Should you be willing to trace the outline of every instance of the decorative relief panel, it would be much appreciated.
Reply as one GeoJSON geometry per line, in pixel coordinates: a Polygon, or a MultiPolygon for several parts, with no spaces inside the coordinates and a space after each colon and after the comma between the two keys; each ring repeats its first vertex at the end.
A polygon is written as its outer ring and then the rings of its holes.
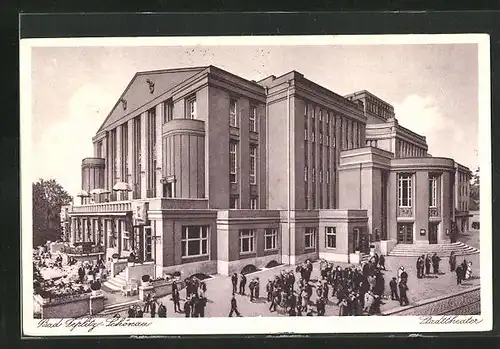
{"type": "Polygon", "coordinates": [[[413,217],[413,212],[412,207],[399,207],[398,210],[398,217],[413,217]]]}

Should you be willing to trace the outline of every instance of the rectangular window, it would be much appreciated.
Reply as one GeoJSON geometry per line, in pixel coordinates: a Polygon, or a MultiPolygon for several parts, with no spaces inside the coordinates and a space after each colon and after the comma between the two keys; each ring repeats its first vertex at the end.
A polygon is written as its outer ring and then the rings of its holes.
{"type": "Polygon", "coordinates": [[[322,183],[323,181],[323,173],[321,169],[319,172],[319,182],[322,183]]]}
{"type": "Polygon", "coordinates": [[[183,226],[182,229],[181,243],[182,257],[204,256],[208,255],[208,226],[183,226]]]}
{"type": "Polygon", "coordinates": [[[246,230],[240,230],[239,235],[239,249],[240,253],[250,253],[254,252],[255,248],[255,232],[254,230],[250,230],[244,229],[246,230]]]}
{"type": "Polygon", "coordinates": [[[305,248],[308,249],[315,249],[316,243],[316,229],[314,228],[305,228],[305,248]]]}
{"type": "Polygon", "coordinates": [[[187,103],[186,114],[186,118],[191,119],[196,119],[197,106],[196,105],[196,98],[193,97],[193,98],[188,99],[187,103]]]}
{"type": "Polygon", "coordinates": [[[237,143],[235,142],[230,142],[230,182],[233,183],[237,183],[237,143]]]}
{"type": "Polygon", "coordinates": [[[411,207],[412,205],[412,175],[410,174],[400,174],[398,180],[398,201],[399,207],[411,207]]]}
{"type": "Polygon", "coordinates": [[[336,248],[336,227],[326,227],[325,230],[326,242],[325,240],[326,248],[330,248],[332,249],[336,248]]]}
{"type": "Polygon", "coordinates": [[[229,114],[229,118],[230,126],[235,127],[237,127],[237,104],[236,100],[232,99],[230,101],[229,114]]]}
{"type": "Polygon", "coordinates": [[[265,244],[264,249],[267,250],[273,250],[277,249],[277,229],[265,229],[264,238],[265,244]]]}
{"type": "Polygon", "coordinates": [[[256,184],[256,175],[257,169],[256,171],[257,161],[257,146],[255,145],[250,145],[250,184],[256,184]]]}
{"type": "Polygon", "coordinates": [[[307,182],[308,182],[308,168],[306,165],[304,168],[304,181],[307,182]]]}
{"type": "Polygon", "coordinates": [[[234,195],[231,195],[230,198],[230,209],[238,209],[238,196],[234,195]]]}
{"type": "Polygon", "coordinates": [[[313,166],[312,171],[312,181],[314,184],[315,180],[315,169],[313,166]]]}
{"type": "Polygon", "coordinates": [[[326,182],[328,185],[330,176],[330,171],[328,170],[327,169],[326,176],[326,182]]]}
{"type": "Polygon", "coordinates": [[[330,135],[327,135],[326,142],[327,147],[330,147],[330,135]]]}
{"type": "Polygon", "coordinates": [[[257,118],[257,109],[255,106],[251,106],[250,108],[249,125],[250,131],[255,132],[257,132],[257,124],[256,126],[257,118]]]}
{"type": "Polygon", "coordinates": [[[250,209],[255,210],[257,209],[257,198],[250,198],[250,209]]]}
{"type": "Polygon", "coordinates": [[[308,130],[306,127],[304,130],[304,140],[307,141],[308,139],[308,130]]]}
{"type": "Polygon", "coordinates": [[[304,115],[307,116],[308,114],[308,108],[307,104],[304,104],[304,115]]]}
{"type": "Polygon", "coordinates": [[[163,118],[164,118],[163,122],[165,123],[171,121],[173,118],[173,104],[171,100],[167,100],[169,101],[165,101],[163,106],[164,108],[164,113],[163,118]]]}
{"type": "Polygon", "coordinates": [[[314,129],[311,133],[311,140],[314,144],[315,140],[315,134],[314,129]]]}
{"type": "Polygon", "coordinates": [[[429,206],[432,207],[437,207],[437,177],[434,176],[429,178],[429,206]]]}
{"type": "Polygon", "coordinates": [[[128,251],[130,250],[129,245],[129,233],[125,231],[122,231],[122,248],[124,251],[128,251]]]}
{"type": "Polygon", "coordinates": [[[322,144],[323,142],[323,135],[321,131],[319,134],[319,144],[322,144]]]}

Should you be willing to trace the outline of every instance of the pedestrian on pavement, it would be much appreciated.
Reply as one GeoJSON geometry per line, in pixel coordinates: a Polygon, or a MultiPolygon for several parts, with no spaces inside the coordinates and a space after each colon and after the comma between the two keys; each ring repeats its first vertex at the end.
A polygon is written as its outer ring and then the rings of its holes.
{"type": "Polygon", "coordinates": [[[385,259],[384,255],[381,254],[379,258],[379,265],[380,269],[386,270],[385,263],[385,259]]]}
{"type": "Polygon", "coordinates": [[[434,274],[438,274],[439,270],[439,263],[441,259],[437,254],[438,253],[434,253],[432,257],[433,273],[434,274]]]}
{"type": "Polygon", "coordinates": [[[409,304],[409,301],[407,295],[407,291],[410,289],[408,289],[406,280],[402,280],[399,284],[400,301],[400,305],[403,306],[405,306],[409,304]]]}
{"type": "Polygon", "coordinates": [[[276,288],[276,290],[274,290],[270,307],[269,306],[269,311],[272,312],[276,311],[276,308],[277,306],[280,302],[279,296],[279,292],[276,288]]]}
{"type": "Polygon", "coordinates": [[[463,271],[463,265],[461,264],[455,269],[457,281],[457,285],[460,285],[463,279],[464,274],[463,271]]]}
{"type": "Polygon", "coordinates": [[[162,304],[164,303],[160,302],[158,308],[158,317],[161,318],[166,318],[167,316],[167,308],[162,304]]]}
{"type": "Polygon", "coordinates": [[[451,272],[455,271],[456,267],[456,256],[454,251],[451,251],[449,260],[450,270],[451,272]]]}
{"type": "Polygon", "coordinates": [[[257,301],[260,297],[260,284],[259,277],[257,277],[255,278],[254,289],[254,296],[257,301]]]}
{"type": "Polygon", "coordinates": [[[423,277],[424,261],[423,256],[419,256],[417,259],[416,266],[417,274],[417,278],[419,278],[419,279],[423,277]]]}
{"type": "Polygon", "coordinates": [[[172,298],[174,305],[174,312],[178,312],[181,313],[182,311],[180,305],[180,293],[177,287],[173,287],[172,290],[172,298]]]}
{"type": "Polygon", "coordinates": [[[231,276],[232,288],[232,292],[233,294],[237,292],[237,287],[238,277],[236,273],[233,273],[232,278],[231,276]]]}
{"type": "Polygon", "coordinates": [[[397,281],[396,277],[393,277],[389,284],[391,291],[391,299],[394,300],[398,300],[399,302],[398,289],[397,281]]]}
{"type": "Polygon", "coordinates": [[[233,293],[231,301],[231,309],[229,315],[229,317],[232,317],[234,313],[239,317],[241,317],[241,315],[238,310],[237,306],[237,302],[235,298],[235,294],[233,293]]]}
{"type": "Polygon", "coordinates": [[[136,316],[136,312],[134,307],[133,306],[129,306],[128,311],[128,318],[134,318],[136,316]]]}
{"type": "Polygon", "coordinates": [[[273,283],[271,279],[269,279],[267,285],[266,284],[267,300],[269,302],[271,302],[273,297],[272,292],[273,294],[273,283]]]}
{"type": "Polygon", "coordinates": [[[143,310],[139,307],[136,312],[136,318],[142,318],[143,316],[143,310]]]}
{"type": "Polygon", "coordinates": [[[249,284],[248,287],[249,285],[250,295],[250,302],[253,302],[254,300],[255,283],[255,279],[252,279],[249,284]]]}
{"type": "Polygon", "coordinates": [[[147,293],[145,298],[144,303],[143,313],[145,313],[149,312],[150,306],[151,294],[149,293],[147,293]]]}
{"type": "Polygon", "coordinates": [[[240,275],[240,281],[239,290],[240,295],[245,295],[245,288],[247,280],[245,275],[242,272],[240,275]]]}
{"type": "Polygon", "coordinates": [[[188,297],[184,303],[184,309],[185,317],[191,317],[192,308],[191,303],[191,301],[188,297]]]}
{"type": "Polygon", "coordinates": [[[156,300],[153,298],[150,302],[150,308],[151,308],[150,310],[151,318],[154,318],[156,315],[156,300]]]}
{"type": "Polygon", "coordinates": [[[324,316],[325,312],[325,308],[326,304],[325,299],[322,297],[318,297],[316,301],[316,307],[318,316],[324,316]]]}
{"type": "Polygon", "coordinates": [[[431,259],[430,254],[427,254],[425,258],[425,274],[428,275],[430,274],[431,263],[431,259]]]}

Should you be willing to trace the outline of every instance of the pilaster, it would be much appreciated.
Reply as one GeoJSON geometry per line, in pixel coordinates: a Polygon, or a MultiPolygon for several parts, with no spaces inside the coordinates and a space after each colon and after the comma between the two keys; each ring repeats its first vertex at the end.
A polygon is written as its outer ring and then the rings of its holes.
{"type": "Polygon", "coordinates": [[[163,197],[163,187],[161,181],[163,164],[162,163],[163,158],[162,149],[162,127],[164,118],[164,114],[165,110],[163,107],[165,103],[161,103],[156,106],[156,123],[155,121],[156,128],[155,133],[156,131],[156,135],[155,154],[154,154],[156,161],[156,168],[152,170],[156,171],[156,186],[155,184],[156,190],[155,197],[163,197]]]}
{"type": "Polygon", "coordinates": [[[134,153],[135,155],[134,132],[134,118],[128,121],[127,125],[128,134],[127,138],[128,146],[128,156],[127,161],[128,165],[127,178],[126,180],[124,179],[125,182],[127,182],[132,190],[128,192],[128,200],[133,200],[134,191],[133,174],[135,170],[135,166],[134,159],[135,161],[134,153]]]}
{"type": "Polygon", "coordinates": [[[141,194],[140,198],[142,199],[147,198],[147,191],[148,185],[147,181],[148,165],[147,143],[148,139],[147,140],[148,132],[148,126],[147,119],[148,115],[147,112],[142,113],[140,118],[141,126],[141,157],[140,155],[141,171],[140,175],[141,181],[141,194]]]}

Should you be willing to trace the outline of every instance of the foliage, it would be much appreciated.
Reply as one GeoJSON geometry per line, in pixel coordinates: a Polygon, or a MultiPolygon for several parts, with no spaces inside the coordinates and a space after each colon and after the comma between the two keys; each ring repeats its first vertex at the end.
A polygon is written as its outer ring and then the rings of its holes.
{"type": "Polygon", "coordinates": [[[479,210],[480,196],[480,168],[478,167],[474,173],[471,181],[470,190],[470,195],[469,210],[479,210]]]}
{"type": "Polygon", "coordinates": [[[42,245],[47,241],[53,239],[59,239],[61,235],[60,213],[62,206],[72,203],[72,198],[55,179],[45,180],[41,179],[32,185],[33,205],[33,223],[34,245],[42,245]]]}

